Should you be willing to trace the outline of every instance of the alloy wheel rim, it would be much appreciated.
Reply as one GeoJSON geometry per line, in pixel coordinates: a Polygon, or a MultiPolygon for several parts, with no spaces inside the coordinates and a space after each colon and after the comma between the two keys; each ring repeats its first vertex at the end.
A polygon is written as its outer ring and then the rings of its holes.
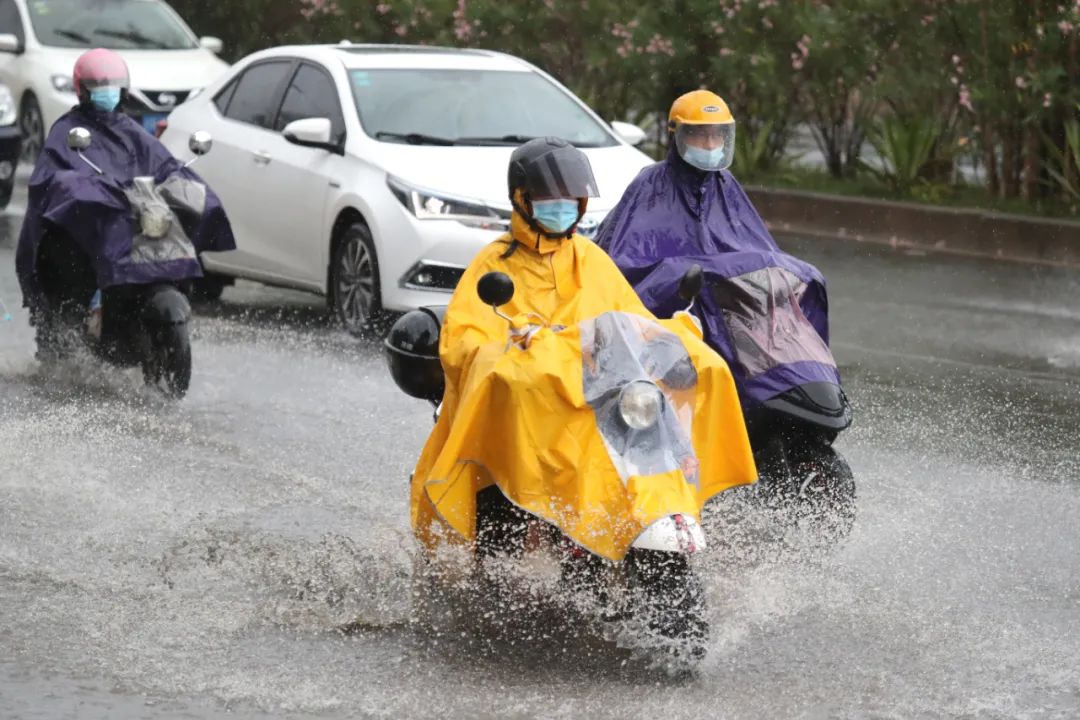
{"type": "Polygon", "coordinates": [[[374,269],[371,255],[366,244],[353,238],[348,243],[342,253],[339,265],[339,277],[337,287],[338,307],[347,326],[352,329],[362,328],[369,320],[374,299],[374,269]]]}
{"type": "Polygon", "coordinates": [[[43,123],[39,109],[34,106],[30,106],[24,111],[21,125],[24,138],[24,143],[22,155],[24,159],[30,162],[34,162],[40,152],[43,142],[42,137],[43,123]]]}

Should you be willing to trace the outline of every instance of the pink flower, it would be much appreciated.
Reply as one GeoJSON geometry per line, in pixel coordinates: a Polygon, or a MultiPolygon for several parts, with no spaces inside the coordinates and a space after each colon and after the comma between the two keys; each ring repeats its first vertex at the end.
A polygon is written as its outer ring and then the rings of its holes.
{"type": "Polygon", "coordinates": [[[963,107],[969,111],[974,113],[974,109],[971,102],[970,90],[963,84],[961,83],[958,94],[958,102],[961,107],[963,107]]]}
{"type": "Polygon", "coordinates": [[[384,15],[390,12],[391,8],[392,9],[390,5],[386,3],[381,3],[376,6],[376,10],[380,15],[384,15]]]}
{"type": "Polygon", "coordinates": [[[1044,94],[1043,104],[1042,102],[1044,108],[1050,108],[1052,101],[1052,95],[1049,91],[1044,94]]]}
{"type": "Polygon", "coordinates": [[[1067,35],[1072,32],[1075,26],[1070,22],[1066,20],[1061,20],[1057,25],[1057,26],[1063,35],[1067,35]]]}
{"type": "Polygon", "coordinates": [[[1015,79],[1015,84],[1017,88],[1024,89],[1028,86],[1028,81],[1022,76],[1017,76],[1015,79]]]}
{"type": "Polygon", "coordinates": [[[473,27],[468,20],[466,14],[466,0],[458,0],[457,7],[452,13],[455,37],[460,41],[467,40],[472,34],[473,27]]]}

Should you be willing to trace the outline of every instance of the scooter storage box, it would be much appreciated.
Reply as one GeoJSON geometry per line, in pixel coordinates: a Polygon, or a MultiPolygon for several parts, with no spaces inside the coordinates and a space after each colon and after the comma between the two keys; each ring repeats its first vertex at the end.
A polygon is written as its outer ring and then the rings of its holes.
{"type": "Polygon", "coordinates": [[[439,355],[439,341],[445,306],[421,307],[407,313],[393,324],[384,342],[384,352],[392,377],[399,388],[408,395],[436,403],[441,401],[444,390],[444,377],[439,355]]]}

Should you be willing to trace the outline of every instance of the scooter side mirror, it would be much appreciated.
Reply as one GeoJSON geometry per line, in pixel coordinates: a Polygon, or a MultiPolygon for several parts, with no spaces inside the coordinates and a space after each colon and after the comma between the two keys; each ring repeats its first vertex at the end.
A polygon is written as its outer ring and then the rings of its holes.
{"type": "Polygon", "coordinates": [[[77,153],[81,159],[99,175],[105,174],[102,169],[86,157],[83,153],[91,144],[92,138],[90,131],[82,127],[75,127],[70,130],[67,136],[67,143],[69,148],[77,153]]]}
{"type": "Polygon", "coordinates": [[[690,303],[694,301],[700,293],[702,289],[704,280],[703,270],[701,265],[694,263],[685,273],[680,282],[678,292],[680,298],[684,301],[690,303]]]}
{"type": "Polygon", "coordinates": [[[189,149],[195,156],[202,156],[210,152],[213,142],[212,137],[209,132],[202,130],[193,132],[189,140],[189,149]]]}
{"type": "Polygon", "coordinates": [[[67,136],[67,144],[70,149],[81,152],[89,147],[92,141],[92,135],[88,129],[81,127],[75,127],[70,130],[67,136]]]}
{"type": "Polygon", "coordinates": [[[511,300],[515,291],[514,283],[509,276],[501,272],[494,271],[487,273],[480,278],[477,284],[477,291],[480,298],[485,304],[495,307],[502,306],[511,300]]]}

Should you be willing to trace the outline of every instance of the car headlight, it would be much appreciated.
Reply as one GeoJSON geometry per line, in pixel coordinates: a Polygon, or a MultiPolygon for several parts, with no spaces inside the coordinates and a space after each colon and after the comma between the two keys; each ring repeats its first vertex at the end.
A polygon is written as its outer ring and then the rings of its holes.
{"type": "Polygon", "coordinates": [[[651,427],[656,423],[663,408],[663,396],[661,390],[652,382],[641,380],[629,383],[621,390],[618,402],[619,412],[624,422],[631,428],[637,430],[643,430],[651,427]]]}
{"type": "Polygon", "coordinates": [[[0,126],[6,126],[13,125],[17,119],[17,107],[13,96],[9,88],[5,85],[0,85],[0,126]]]}
{"type": "Polygon", "coordinates": [[[55,74],[51,76],[51,83],[55,90],[61,92],[76,93],[72,77],[72,76],[65,74],[55,74]]]}
{"type": "Polygon", "coordinates": [[[492,230],[507,230],[509,226],[510,212],[494,208],[476,201],[415,187],[393,176],[387,175],[387,184],[397,199],[419,220],[453,220],[470,227],[492,230]]]}

